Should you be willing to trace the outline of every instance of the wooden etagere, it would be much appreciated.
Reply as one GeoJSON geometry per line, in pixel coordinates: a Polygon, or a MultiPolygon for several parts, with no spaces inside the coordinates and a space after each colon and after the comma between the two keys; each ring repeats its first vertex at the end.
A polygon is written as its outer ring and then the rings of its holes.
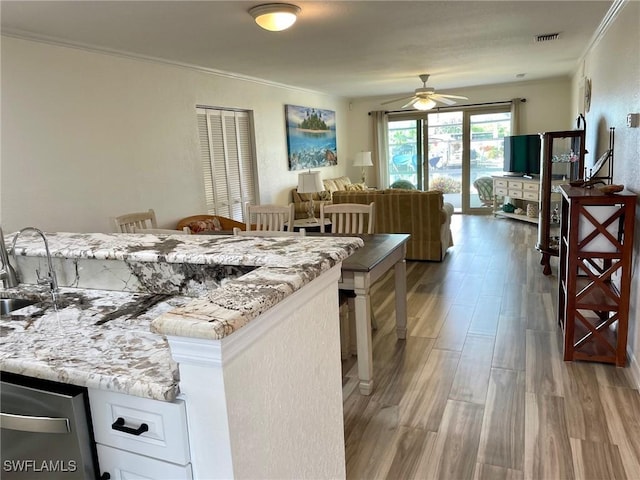
{"type": "Polygon", "coordinates": [[[595,189],[580,188],[562,185],[560,189],[562,197],[561,207],[560,250],[558,290],[558,320],[564,334],[564,360],[582,360],[612,363],[618,366],[625,366],[635,213],[636,195],[627,191],[606,195],[595,189]]]}

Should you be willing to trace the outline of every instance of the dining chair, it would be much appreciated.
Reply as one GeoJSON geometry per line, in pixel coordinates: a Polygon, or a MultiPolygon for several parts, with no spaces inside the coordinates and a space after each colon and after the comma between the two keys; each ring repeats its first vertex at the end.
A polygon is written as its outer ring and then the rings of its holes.
{"type": "MultiPolygon", "coordinates": [[[[342,234],[372,234],[374,231],[375,201],[367,205],[350,203],[338,204],[320,204],[320,231],[325,233],[325,217],[331,221],[331,233],[342,234]]],[[[341,343],[341,355],[343,359],[349,358],[351,338],[355,338],[355,318],[350,312],[354,312],[354,295],[353,291],[339,290],[340,331],[341,343]]],[[[371,327],[377,330],[377,323],[371,309],[371,327]]]]}
{"type": "Polygon", "coordinates": [[[325,217],[331,221],[331,232],[341,234],[372,234],[374,230],[375,202],[371,202],[369,205],[351,203],[331,204],[327,205],[323,204],[320,207],[320,231],[325,233],[325,217]]]}
{"type": "Polygon", "coordinates": [[[245,219],[247,231],[260,231],[264,230],[277,231],[285,231],[288,225],[293,225],[294,217],[294,204],[291,203],[287,206],[283,206],[270,204],[260,205],[251,205],[248,201],[245,205],[245,219]],[[251,220],[255,217],[255,221],[251,220]]]}
{"type": "Polygon", "coordinates": [[[273,230],[242,230],[237,227],[233,227],[233,236],[242,236],[265,237],[281,237],[302,236],[306,236],[306,231],[303,227],[297,231],[293,231],[291,232],[287,231],[273,230]]]}
{"type": "Polygon", "coordinates": [[[133,233],[154,234],[168,234],[187,235],[191,233],[189,227],[185,227],[181,230],[173,229],[151,228],[141,228],[133,227],[133,233]]]}
{"type": "Polygon", "coordinates": [[[113,219],[116,232],[121,233],[133,233],[133,228],[141,229],[154,228],[154,229],[158,228],[155,213],[153,209],[150,209],[146,212],[135,212],[118,216],[113,219]]]}

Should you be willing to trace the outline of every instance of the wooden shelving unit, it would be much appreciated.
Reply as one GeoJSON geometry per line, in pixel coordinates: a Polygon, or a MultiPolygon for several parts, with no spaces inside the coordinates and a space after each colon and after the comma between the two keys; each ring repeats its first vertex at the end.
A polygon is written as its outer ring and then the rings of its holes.
{"type": "Polygon", "coordinates": [[[559,243],[558,320],[564,334],[564,360],[582,360],[612,363],[618,366],[625,366],[635,213],[636,195],[627,191],[611,195],[603,194],[599,190],[573,187],[563,184],[560,188],[562,197],[560,239],[559,243]]]}

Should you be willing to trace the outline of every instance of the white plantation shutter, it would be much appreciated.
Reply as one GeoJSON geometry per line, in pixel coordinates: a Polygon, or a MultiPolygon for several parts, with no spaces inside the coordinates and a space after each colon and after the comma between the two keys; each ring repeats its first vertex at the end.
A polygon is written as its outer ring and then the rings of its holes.
{"type": "Polygon", "coordinates": [[[256,162],[253,150],[253,136],[251,119],[249,112],[204,108],[197,108],[197,118],[207,209],[208,214],[220,215],[243,222],[243,207],[245,202],[256,203],[257,194],[256,175],[256,162]]]}

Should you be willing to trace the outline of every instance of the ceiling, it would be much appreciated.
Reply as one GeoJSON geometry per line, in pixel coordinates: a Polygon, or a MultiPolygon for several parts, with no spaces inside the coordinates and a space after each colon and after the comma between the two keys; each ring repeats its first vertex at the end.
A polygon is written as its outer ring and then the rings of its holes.
{"type": "Polygon", "coordinates": [[[613,1],[419,1],[290,1],[303,9],[296,24],[285,32],[268,32],[258,27],[247,12],[252,7],[269,1],[1,1],[0,8],[2,34],[159,59],[350,98],[409,94],[422,85],[418,77],[422,72],[432,74],[427,85],[441,92],[447,89],[531,80],[567,75],[573,72],[613,1]],[[536,35],[560,33],[556,41],[535,42],[536,35]]]}

